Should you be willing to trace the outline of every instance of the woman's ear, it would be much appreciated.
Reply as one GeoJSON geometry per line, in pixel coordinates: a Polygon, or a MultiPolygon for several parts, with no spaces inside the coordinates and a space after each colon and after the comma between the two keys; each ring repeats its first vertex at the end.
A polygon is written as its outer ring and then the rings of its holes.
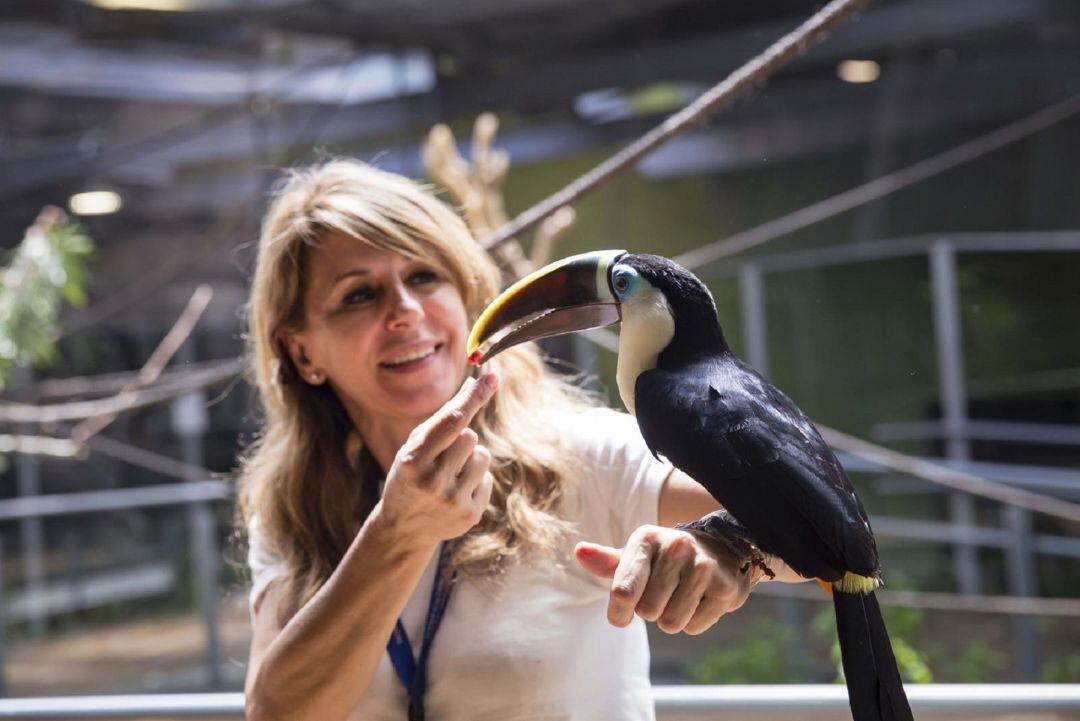
{"type": "Polygon", "coordinates": [[[325,381],[325,377],[321,370],[317,368],[315,364],[308,355],[302,334],[296,331],[282,331],[279,335],[279,343],[285,350],[303,380],[313,385],[318,385],[325,381]]]}

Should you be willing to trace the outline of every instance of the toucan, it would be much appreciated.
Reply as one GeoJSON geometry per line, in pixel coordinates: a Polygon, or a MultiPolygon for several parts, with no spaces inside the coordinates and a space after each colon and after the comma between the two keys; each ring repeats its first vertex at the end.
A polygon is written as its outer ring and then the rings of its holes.
{"type": "Polygon", "coordinates": [[[709,491],[725,510],[700,522],[766,572],[768,553],[781,559],[802,576],[816,580],[832,595],[851,711],[855,721],[908,721],[912,716],[874,589],[881,585],[881,568],[876,544],[866,512],[842,466],[809,419],[794,402],[733,353],[725,339],[710,290],[693,273],[664,257],[607,250],[572,256],[550,264],[516,282],[489,304],[472,328],[468,343],[469,363],[480,364],[513,345],[543,337],[621,323],[617,369],[618,392],[628,411],[635,416],[646,444],[709,491]]]}

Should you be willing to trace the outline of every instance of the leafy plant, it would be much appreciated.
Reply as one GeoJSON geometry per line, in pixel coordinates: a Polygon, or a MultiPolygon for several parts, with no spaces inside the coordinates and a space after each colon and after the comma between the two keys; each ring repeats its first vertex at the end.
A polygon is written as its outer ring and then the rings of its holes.
{"type": "MultiPolygon", "coordinates": [[[[897,665],[904,681],[910,683],[932,683],[933,674],[926,654],[915,646],[914,640],[921,630],[923,619],[923,613],[921,609],[898,607],[884,607],[883,612],[897,665]]],[[[835,639],[836,633],[834,609],[830,605],[822,608],[812,620],[811,627],[813,631],[826,637],[835,639]]],[[[839,642],[834,639],[830,652],[830,658],[836,666],[837,672],[836,682],[841,683],[844,679],[839,642]]],[[[891,577],[890,587],[898,587],[891,577]]]]}
{"type": "Polygon", "coordinates": [[[794,673],[789,664],[790,650],[794,638],[791,629],[778,621],[763,619],[754,623],[746,640],[734,646],[710,648],[702,660],[689,662],[684,667],[685,676],[693,683],[706,684],[784,683],[792,680],[794,673]]]}
{"type": "Polygon", "coordinates": [[[27,231],[22,242],[12,253],[7,267],[2,270],[0,286],[0,389],[6,387],[14,367],[47,364],[55,359],[59,315],[64,301],[77,306],[85,303],[86,263],[94,245],[83,228],[58,208],[46,207],[27,231]]]}
{"type": "Polygon", "coordinates": [[[965,645],[958,655],[954,653],[948,662],[946,670],[950,678],[956,682],[969,683],[985,683],[990,681],[999,673],[1009,666],[1009,656],[984,642],[977,641],[965,645]]]}
{"type": "Polygon", "coordinates": [[[1064,655],[1048,659],[1045,663],[1042,670],[1042,681],[1049,683],[1075,683],[1080,682],[1080,653],[1069,653],[1064,655]]]}

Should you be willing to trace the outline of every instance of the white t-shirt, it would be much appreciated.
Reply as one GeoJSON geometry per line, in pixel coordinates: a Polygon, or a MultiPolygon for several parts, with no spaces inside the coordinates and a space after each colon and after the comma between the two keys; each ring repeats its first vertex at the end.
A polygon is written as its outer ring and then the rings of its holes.
{"type": "MultiPolygon", "coordinates": [[[[636,616],[628,628],[613,627],[606,618],[610,583],[584,572],[573,557],[573,545],[582,539],[620,548],[636,527],[657,522],[659,494],[671,467],[650,455],[632,416],[598,407],[566,420],[567,450],[581,457],[580,476],[568,485],[561,514],[576,526],[556,561],[511,566],[498,582],[461,580],[456,584],[430,652],[424,700],[428,718],[439,721],[492,721],[587,720],[652,721],[654,710],[649,681],[649,653],[644,623],[636,616]]],[[[351,719],[357,721],[401,721],[407,718],[408,697],[387,655],[383,655],[373,679],[351,719]]],[[[415,650],[425,622],[437,562],[433,558],[400,617],[415,650]]],[[[281,560],[266,550],[256,527],[250,530],[249,564],[253,575],[252,603],[283,570],[281,560]]]]}

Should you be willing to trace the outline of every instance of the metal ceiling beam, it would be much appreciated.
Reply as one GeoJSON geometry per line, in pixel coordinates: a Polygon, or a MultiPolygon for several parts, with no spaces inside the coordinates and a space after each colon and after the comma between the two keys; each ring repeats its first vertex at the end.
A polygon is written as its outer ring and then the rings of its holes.
{"type": "MultiPolygon", "coordinates": [[[[751,27],[740,27],[643,48],[628,44],[625,50],[572,55],[552,53],[539,62],[527,58],[516,64],[508,60],[510,71],[487,78],[470,75],[446,86],[451,90],[460,85],[459,93],[448,93],[443,106],[450,116],[456,115],[477,104],[493,106],[502,98],[528,93],[528,108],[549,108],[564,104],[583,90],[616,87],[632,88],[659,81],[692,81],[713,83],[765,48],[769,42],[796,27],[799,17],[751,27]]],[[[914,49],[964,46],[987,37],[1016,33],[1018,28],[1054,23],[1063,32],[1080,30],[1080,4],[1066,0],[909,0],[882,6],[873,5],[854,22],[840,27],[783,71],[779,78],[831,66],[846,58],[888,58],[914,49]]]]}
{"type": "MultiPolygon", "coordinates": [[[[639,171],[655,178],[706,172],[725,172],[759,165],[764,162],[779,163],[858,146],[868,140],[872,128],[868,120],[877,102],[880,89],[827,80],[770,88],[762,99],[713,123],[709,129],[675,139],[639,164],[639,171]]],[[[1075,77],[1080,77],[1080,57],[1068,64],[1060,57],[1005,56],[968,66],[914,68],[925,77],[917,98],[908,103],[904,122],[898,128],[898,138],[964,126],[980,127],[1010,119],[1036,108],[1045,100],[1024,91],[1039,81],[1041,93],[1066,95],[1076,91],[1075,77]],[[1063,71],[1057,76],[1045,75],[1046,63],[1056,64],[1063,71]]],[[[623,142],[626,128],[561,122],[537,128],[512,129],[500,135],[498,145],[508,151],[515,165],[526,165],[623,142]]],[[[378,161],[382,167],[411,175],[424,174],[416,141],[374,144],[357,132],[349,113],[343,113],[338,124],[329,124],[323,142],[332,142],[360,157],[378,161]]],[[[242,202],[245,190],[236,173],[224,173],[215,181],[193,172],[200,180],[172,190],[160,212],[190,204],[242,202]]],[[[204,162],[227,157],[231,146],[239,176],[250,175],[243,160],[246,146],[215,142],[213,138],[200,139],[204,162]]],[[[189,154],[171,159],[193,163],[201,159],[189,154]]],[[[402,110],[399,117],[417,120],[418,115],[402,110]]],[[[150,209],[158,203],[148,197],[150,209]]]]}
{"type": "MultiPolygon", "coordinates": [[[[439,93],[437,107],[429,96],[410,97],[358,106],[311,108],[281,107],[263,115],[231,114],[202,123],[189,123],[172,132],[167,129],[144,141],[116,141],[89,155],[54,151],[5,158],[0,183],[0,198],[80,177],[94,176],[161,185],[173,182],[177,170],[207,164],[233,164],[244,174],[254,164],[277,162],[309,151],[313,146],[332,147],[373,155],[389,150],[402,170],[418,170],[415,141],[404,144],[372,143],[372,139],[394,133],[419,133],[444,118],[442,105],[468,89],[462,88],[439,93]]],[[[864,121],[878,100],[879,84],[852,86],[831,78],[818,80],[776,81],[751,102],[727,113],[710,130],[675,140],[643,163],[643,171],[657,175],[729,170],[759,163],[766,156],[776,161],[853,146],[864,141],[868,130],[864,121]]],[[[979,57],[978,62],[922,63],[911,69],[920,79],[918,98],[907,105],[906,133],[931,130],[946,124],[985,123],[1019,114],[1044,101],[1028,92],[1037,86],[1045,96],[1075,92],[1080,60],[1073,52],[1008,53],[979,57]]],[[[627,131],[622,126],[591,127],[568,124],[510,134],[500,138],[520,164],[620,141],[627,131]]],[[[527,90],[520,87],[515,95],[503,98],[496,107],[513,109],[527,90]]],[[[469,106],[469,115],[486,107],[469,106]]]]}
{"type": "Polygon", "coordinates": [[[116,100],[159,101],[217,106],[243,104],[255,98],[275,103],[357,105],[400,95],[427,92],[435,86],[435,73],[427,54],[415,51],[395,55],[384,53],[347,57],[337,52],[315,67],[292,66],[258,60],[234,61],[211,60],[184,55],[171,48],[130,51],[108,50],[87,46],[64,31],[23,24],[0,25],[0,85],[48,94],[116,100]]]}
{"type": "MultiPolygon", "coordinates": [[[[174,48],[158,48],[150,58],[147,52],[105,50],[82,42],[55,28],[25,24],[0,25],[0,85],[56,94],[122,99],[204,103],[212,105],[242,102],[260,88],[281,101],[356,104],[390,92],[378,67],[394,61],[394,55],[342,62],[305,72],[258,62],[223,62],[188,56],[174,48]]],[[[585,89],[644,83],[675,78],[712,80],[762,49],[770,39],[787,32],[799,21],[795,17],[762,25],[729,28],[646,48],[630,46],[623,52],[547,53],[542,41],[515,53],[495,52],[490,57],[519,68],[500,77],[481,78],[472,73],[461,81],[468,84],[468,92],[448,100],[447,113],[457,114],[461,103],[490,105],[527,87],[536,105],[560,103],[585,89]],[[529,57],[544,53],[544,63],[532,62],[529,57]]],[[[888,55],[898,49],[922,46],[938,47],[1013,30],[1031,22],[1067,21],[1080,22],[1080,9],[1070,0],[910,0],[868,9],[856,23],[842,27],[791,67],[794,71],[847,57],[888,55]]],[[[332,35],[356,37],[353,20],[372,12],[380,22],[402,18],[406,10],[356,4],[354,13],[339,13],[320,30],[332,35]]],[[[420,56],[406,54],[393,69],[398,82],[424,88],[432,83],[432,70],[420,56]]],[[[249,19],[284,31],[295,30],[295,16],[253,7],[249,19]]],[[[204,14],[204,23],[213,22],[214,13],[204,14]]]]}

